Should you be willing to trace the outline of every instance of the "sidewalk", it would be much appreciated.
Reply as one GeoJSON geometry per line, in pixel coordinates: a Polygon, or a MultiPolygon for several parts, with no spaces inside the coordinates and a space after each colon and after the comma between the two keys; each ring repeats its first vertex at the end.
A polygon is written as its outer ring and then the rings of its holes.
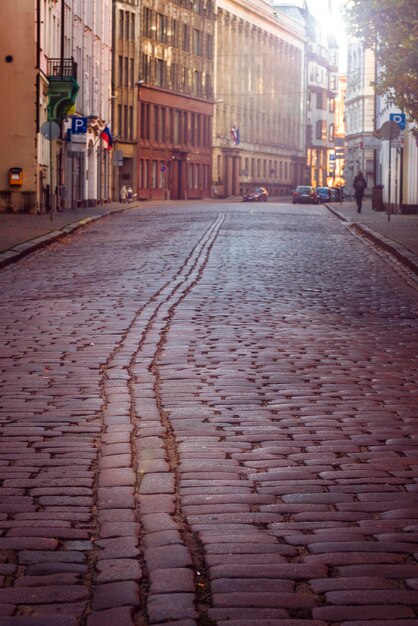
{"type": "MultiPolygon", "coordinates": [[[[76,230],[86,224],[115,212],[127,210],[136,206],[150,206],[159,204],[155,201],[128,204],[112,203],[91,208],[55,213],[51,219],[50,215],[40,215],[0,213],[0,268],[15,261],[34,250],[76,230]]],[[[386,212],[372,211],[370,199],[363,203],[362,213],[358,215],[355,202],[333,203],[326,205],[337,217],[347,223],[349,228],[365,236],[394,256],[402,263],[418,275],[418,215],[391,215],[390,222],[386,212]]],[[[283,198],[277,198],[278,203],[282,203],[290,200],[283,198]]],[[[270,203],[276,202],[275,197],[270,203]]]]}
{"type": "Polygon", "coordinates": [[[366,199],[363,203],[361,215],[357,213],[357,207],[355,202],[332,203],[326,205],[335,215],[347,223],[352,230],[366,237],[391,254],[404,265],[418,275],[418,215],[407,215],[391,214],[389,221],[386,211],[374,211],[371,207],[371,199],[366,199]]]}
{"type": "Polygon", "coordinates": [[[92,208],[80,208],[75,211],[70,210],[54,213],[51,220],[50,214],[37,215],[24,213],[0,213],[0,268],[13,262],[35,250],[62,237],[95,220],[114,213],[134,207],[138,203],[124,204],[114,202],[92,208]]]}

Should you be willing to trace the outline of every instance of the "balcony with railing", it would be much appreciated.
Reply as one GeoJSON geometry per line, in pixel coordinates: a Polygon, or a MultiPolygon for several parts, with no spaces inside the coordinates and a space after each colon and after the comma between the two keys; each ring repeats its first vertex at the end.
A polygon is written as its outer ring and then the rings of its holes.
{"type": "Polygon", "coordinates": [[[48,118],[60,123],[71,108],[75,103],[79,87],[77,80],[77,64],[73,58],[57,58],[48,60],[48,75],[49,85],[48,96],[49,100],[48,107],[48,118]]]}
{"type": "Polygon", "coordinates": [[[77,64],[72,57],[70,58],[53,58],[48,60],[48,77],[49,81],[73,81],[77,82],[77,64]]]}

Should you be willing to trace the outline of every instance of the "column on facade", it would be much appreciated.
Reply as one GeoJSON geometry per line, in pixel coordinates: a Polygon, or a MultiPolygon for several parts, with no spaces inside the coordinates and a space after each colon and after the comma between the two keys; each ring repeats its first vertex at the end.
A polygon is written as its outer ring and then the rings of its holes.
{"type": "Polygon", "coordinates": [[[225,192],[225,196],[228,197],[233,194],[233,163],[232,158],[229,154],[225,154],[225,174],[224,178],[225,192]]]}
{"type": "Polygon", "coordinates": [[[232,195],[236,196],[240,194],[240,156],[235,156],[231,158],[232,164],[232,195]]]}

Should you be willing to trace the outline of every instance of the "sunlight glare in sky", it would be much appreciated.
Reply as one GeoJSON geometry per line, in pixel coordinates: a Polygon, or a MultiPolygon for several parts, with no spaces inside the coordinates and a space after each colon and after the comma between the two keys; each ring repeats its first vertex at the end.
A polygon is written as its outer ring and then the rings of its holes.
{"type": "Polygon", "coordinates": [[[346,64],[346,36],[341,8],[343,4],[343,0],[320,0],[307,0],[308,7],[311,12],[316,18],[320,20],[324,27],[325,31],[329,34],[334,34],[340,47],[340,68],[343,72],[346,64]],[[332,15],[329,14],[329,5],[331,5],[332,15]]]}

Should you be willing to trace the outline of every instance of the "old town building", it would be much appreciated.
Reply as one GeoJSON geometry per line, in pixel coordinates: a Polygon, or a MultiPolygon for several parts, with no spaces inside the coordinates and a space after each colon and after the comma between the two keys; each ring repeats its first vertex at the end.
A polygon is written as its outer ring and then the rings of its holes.
{"type": "Polygon", "coordinates": [[[346,135],[346,155],[344,176],[349,194],[353,192],[353,181],[358,171],[362,171],[367,181],[366,194],[370,194],[374,184],[376,175],[375,168],[376,163],[374,149],[376,142],[374,135],[376,114],[375,107],[375,94],[373,84],[375,77],[375,59],[373,51],[369,49],[365,49],[361,41],[351,38],[348,43],[347,70],[347,89],[345,103],[346,135]]]}
{"type": "Polygon", "coordinates": [[[0,154],[0,210],[42,212],[59,210],[65,207],[87,206],[108,199],[111,167],[109,152],[103,149],[101,134],[110,121],[111,33],[111,0],[63,0],[59,2],[50,0],[17,0],[13,3],[5,2],[0,3],[0,49],[1,55],[0,78],[3,89],[2,114],[0,121],[0,133],[2,144],[9,147],[0,154]],[[79,132],[75,133],[73,123],[76,117],[79,132]],[[19,28],[10,28],[10,24],[18,24],[19,28]]]}
{"type": "Polygon", "coordinates": [[[139,70],[140,0],[114,0],[113,4],[112,53],[112,84],[111,107],[113,146],[113,198],[118,199],[121,186],[136,188],[137,160],[137,120],[138,112],[137,105],[138,101],[137,97],[139,70]]]}
{"type": "Polygon", "coordinates": [[[283,13],[275,11],[271,4],[262,0],[250,0],[244,3],[231,0],[219,0],[217,4],[216,39],[216,59],[215,118],[213,138],[213,195],[226,197],[243,193],[246,189],[261,185],[267,187],[272,194],[289,193],[292,188],[304,175],[305,112],[304,107],[304,26],[283,13]]]}
{"type": "Polygon", "coordinates": [[[308,97],[307,140],[307,163],[309,170],[309,183],[314,186],[326,186],[332,183],[333,171],[331,158],[334,154],[335,138],[335,100],[338,88],[338,46],[334,38],[323,34],[319,22],[309,17],[308,24],[308,50],[307,77],[308,97]]]}
{"type": "Polygon", "coordinates": [[[46,0],[39,0],[35,3],[24,0],[17,0],[13,2],[1,2],[0,7],[0,81],[2,88],[2,113],[0,117],[0,135],[2,147],[0,154],[0,211],[23,211],[40,212],[46,209],[50,201],[49,190],[51,183],[55,185],[56,179],[53,171],[51,177],[50,162],[56,159],[56,148],[40,133],[47,119],[49,78],[49,60],[60,56],[60,7],[46,0]],[[11,24],[19,24],[19,28],[12,28],[11,24]]]}
{"type": "Polygon", "coordinates": [[[138,142],[137,191],[139,199],[181,199],[209,197],[211,176],[211,147],[213,104],[214,2],[210,0],[173,0],[166,2],[154,0],[142,0],[141,5],[141,29],[138,92],[138,142]]]}

